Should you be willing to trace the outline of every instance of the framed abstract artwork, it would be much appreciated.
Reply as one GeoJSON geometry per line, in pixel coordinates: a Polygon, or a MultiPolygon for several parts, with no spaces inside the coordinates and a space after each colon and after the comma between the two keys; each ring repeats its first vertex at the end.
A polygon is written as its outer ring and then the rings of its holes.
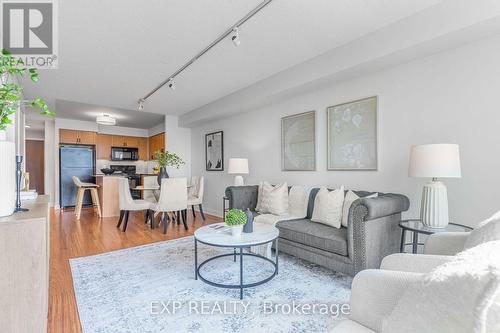
{"type": "Polygon", "coordinates": [[[205,144],[206,166],[206,171],[224,171],[223,141],[223,132],[221,131],[210,133],[205,135],[205,144]]]}
{"type": "Polygon", "coordinates": [[[328,170],[377,170],[378,165],[377,148],[377,108],[378,100],[376,96],[333,106],[327,108],[327,158],[328,170]]]}
{"type": "Polygon", "coordinates": [[[316,111],[310,111],[281,118],[282,144],[281,150],[282,156],[282,171],[316,171],[316,146],[315,141],[316,111]]]}

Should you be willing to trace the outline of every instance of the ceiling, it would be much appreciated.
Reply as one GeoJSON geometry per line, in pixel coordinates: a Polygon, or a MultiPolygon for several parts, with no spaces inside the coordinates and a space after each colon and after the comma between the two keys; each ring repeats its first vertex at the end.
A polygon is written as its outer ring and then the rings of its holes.
{"type": "Polygon", "coordinates": [[[116,126],[148,129],[164,122],[164,115],[146,112],[139,112],[135,110],[129,110],[116,108],[104,107],[96,105],[75,102],[63,100],[56,100],[55,105],[57,112],[57,116],[61,118],[95,122],[97,116],[101,116],[105,114],[114,117],[116,120],[116,126]]]}
{"type": "MultiPolygon", "coordinates": [[[[220,0],[152,0],[148,1],[132,0],[88,0],[84,1],[59,1],[59,69],[42,71],[37,85],[26,82],[25,94],[29,97],[40,96],[46,98],[51,105],[55,105],[58,116],[79,119],[91,117],[87,107],[92,104],[94,112],[104,105],[121,113],[132,110],[139,115],[135,119],[129,111],[130,121],[117,119],[122,126],[146,127],[151,117],[136,110],[138,100],[257,5],[261,0],[234,1],[220,0]]],[[[365,35],[441,2],[437,0],[275,0],[240,28],[241,45],[235,48],[228,38],[214,48],[190,67],[176,79],[177,90],[173,91],[164,87],[146,102],[145,111],[161,114],[181,115],[198,108],[332,49],[353,41],[365,35]]]]}

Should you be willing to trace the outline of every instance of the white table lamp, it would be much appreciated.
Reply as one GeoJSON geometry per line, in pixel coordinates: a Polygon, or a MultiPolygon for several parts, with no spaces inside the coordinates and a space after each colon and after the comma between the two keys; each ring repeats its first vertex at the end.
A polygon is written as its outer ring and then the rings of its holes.
{"type": "Polygon", "coordinates": [[[424,185],[422,194],[421,213],[421,220],[427,226],[434,228],[443,228],[447,226],[449,222],[447,192],[446,186],[437,178],[461,178],[461,172],[459,150],[459,146],[455,144],[427,144],[425,145],[416,145],[411,148],[409,168],[409,176],[414,177],[431,178],[432,180],[424,185]]]}
{"type": "Polygon", "coordinates": [[[248,159],[244,158],[230,158],[229,161],[228,174],[236,174],[234,181],[234,186],[243,186],[244,182],[243,178],[240,174],[247,174],[249,173],[248,164],[248,159]]]}

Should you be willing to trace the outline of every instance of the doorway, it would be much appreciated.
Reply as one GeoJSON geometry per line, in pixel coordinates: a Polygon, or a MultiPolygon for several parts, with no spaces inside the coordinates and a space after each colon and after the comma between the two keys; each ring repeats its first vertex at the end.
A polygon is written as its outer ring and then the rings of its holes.
{"type": "Polygon", "coordinates": [[[30,189],[35,189],[38,194],[45,194],[44,183],[44,141],[36,140],[26,140],[26,170],[29,174],[29,185],[30,189]]]}

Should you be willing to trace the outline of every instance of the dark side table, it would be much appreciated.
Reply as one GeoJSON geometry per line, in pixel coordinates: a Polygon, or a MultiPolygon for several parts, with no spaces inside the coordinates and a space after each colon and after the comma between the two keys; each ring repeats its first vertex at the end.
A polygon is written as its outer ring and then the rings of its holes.
{"type": "Polygon", "coordinates": [[[421,234],[430,235],[435,233],[446,232],[467,232],[473,230],[470,227],[463,225],[453,223],[449,223],[445,228],[431,228],[423,224],[421,220],[417,219],[410,219],[406,220],[399,221],[399,225],[402,230],[400,248],[400,252],[403,253],[406,245],[412,245],[412,253],[417,253],[418,245],[424,245],[418,242],[418,235],[421,234]],[[408,231],[412,232],[412,243],[406,243],[406,232],[408,231]]]}

